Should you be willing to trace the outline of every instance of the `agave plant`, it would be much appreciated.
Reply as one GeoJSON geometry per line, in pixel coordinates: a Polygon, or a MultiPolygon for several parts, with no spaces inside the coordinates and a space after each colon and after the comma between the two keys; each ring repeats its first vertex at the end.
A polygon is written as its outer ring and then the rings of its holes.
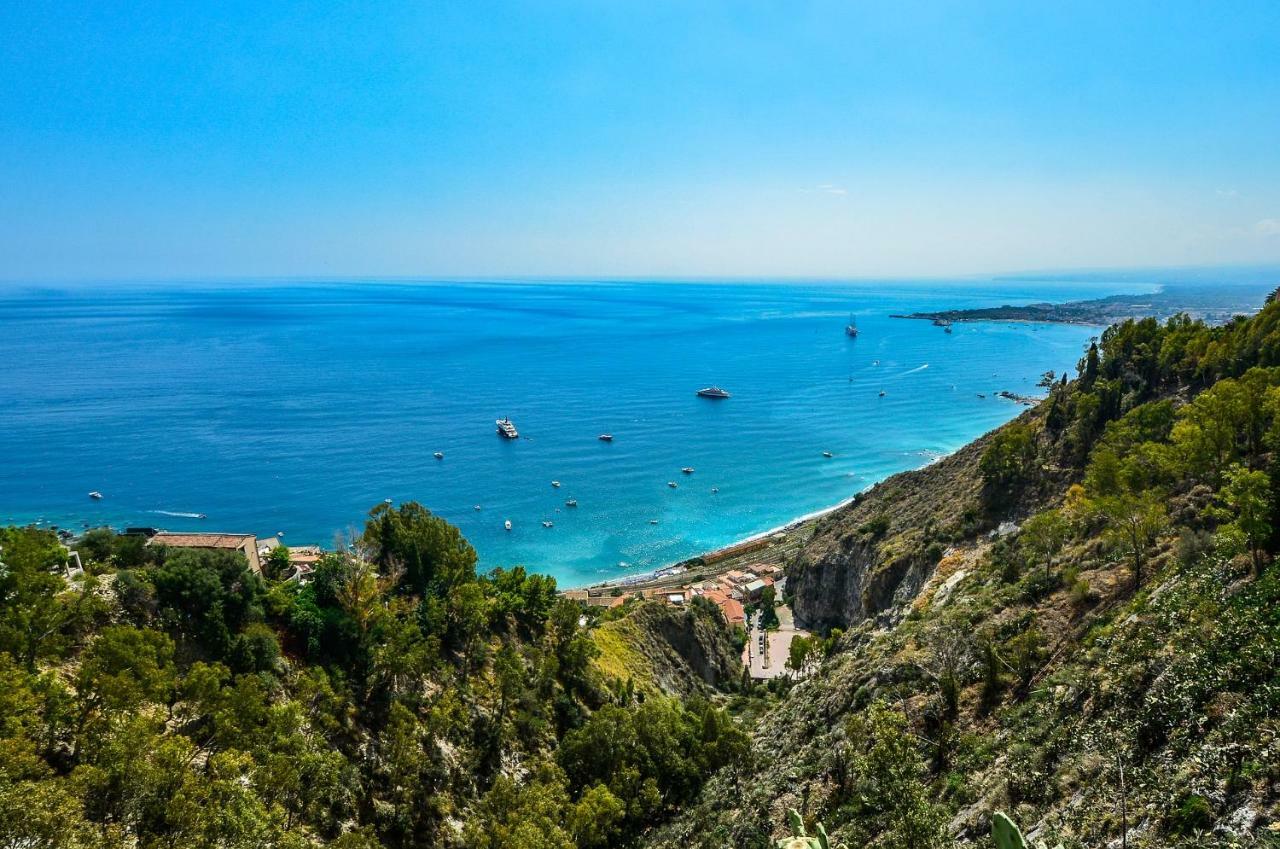
{"type": "MultiPolygon", "coordinates": [[[[1017,825],[1006,815],[1002,812],[998,812],[993,816],[992,831],[992,837],[998,849],[1026,849],[1030,846],[1025,839],[1017,825]]],[[[1034,849],[1047,849],[1046,844],[1040,842],[1035,845],[1034,849]]],[[[1062,844],[1058,844],[1054,849],[1063,849],[1062,844]]]]}
{"type": "Polygon", "coordinates": [[[788,818],[793,834],[777,841],[777,849],[848,849],[847,845],[842,843],[831,846],[827,833],[821,823],[815,826],[817,833],[814,837],[808,835],[801,816],[795,809],[788,809],[788,818]]]}

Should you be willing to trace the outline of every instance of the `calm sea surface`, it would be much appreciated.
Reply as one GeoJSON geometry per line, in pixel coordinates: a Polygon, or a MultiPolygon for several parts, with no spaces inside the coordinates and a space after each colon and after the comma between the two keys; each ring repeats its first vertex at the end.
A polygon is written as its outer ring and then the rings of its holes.
{"type": "Polygon", "coordinates": [[[486,566],[523,564],[572,585],[654,568],[834,504],[890,474],[925,464],[1015,416],[1022,408],[994,395],[1000,390],[1031,394],[1042,371],[1073,368],[1094,328],[1017,324],[957,325],[950,336],[927,322],[889,319],[890,312],[1068,299],[1139,290],[1141,286],[1038,282],[820,285],[625,283],[350,284],[231,287],[0,289],[0,521],[56,524],[73,529],[102,524],[283,534],[285,543],[329,543],[384,498],[420,501],[464,530],[486,566]],[[511,416],[523,438],[508,442],[495,435],[494,418],[511,416]],[[733,393],[728,401],[701,400],[694,390],[715,383],[733,393]],[[855,341],[842,333],[851,312],[862,331],[855,341]]]}

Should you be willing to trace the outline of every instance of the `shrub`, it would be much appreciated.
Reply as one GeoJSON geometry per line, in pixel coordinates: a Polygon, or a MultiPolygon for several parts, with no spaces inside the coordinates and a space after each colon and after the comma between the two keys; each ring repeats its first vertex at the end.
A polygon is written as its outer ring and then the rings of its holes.
{"type": "Polygon", "coordinates": [[[1209,801],[1202,796],[1188,793],[1182,797],[1167,818],[1168,828],[1171,833],[1184,836],[1190,836],[1198,832],[1208,831],[1213,822],[1213,811],[1209,801]]]}
{"type": "Polygon", "coordinates": [[[863,534],[874,538],[882,536],[889,530],[890,522],[886,516],[881,515],[873,518],[859,527],[859,532],[863,534]]]}

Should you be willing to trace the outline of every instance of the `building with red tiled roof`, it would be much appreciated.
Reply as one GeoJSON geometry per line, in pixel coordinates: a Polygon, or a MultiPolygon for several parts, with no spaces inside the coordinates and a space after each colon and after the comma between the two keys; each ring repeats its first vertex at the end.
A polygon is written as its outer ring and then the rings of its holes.
{"type": "Polygon", "coordinates": [[[251,570],[261,575],[257,536],[250,534],[218,533],[178,533],[161,531],[152,536],[148,541],[148,546],[159,546],[208,550],[238,551],[244,555],[251,570]]]}
{"type": "Polygon", "coordinates": [[[745,624],[745,611],[740,601],[731,597],[726,593],[720,590],[707,590],[702,596],[715,603],[721,610],[726,620],[731,625],[745,624]]]}

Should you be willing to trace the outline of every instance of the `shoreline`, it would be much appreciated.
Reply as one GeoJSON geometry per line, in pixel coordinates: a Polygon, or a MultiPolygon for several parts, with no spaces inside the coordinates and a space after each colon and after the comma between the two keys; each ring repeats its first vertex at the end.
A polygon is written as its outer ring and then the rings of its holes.
{"type": "Polygon", "coordinates": [[[897,475],[920,470],[956,453],[959,448],[930,458],[921,465],[891,474],[864,487],[836,504],[814,510],[762,531],[752,533],[723,546],[707,550],[675,562],[668,563],[644,573],[557,589],[560,594],[588,592],[592,590],[621,590],[635,591],[685,583],[689,572],[696,566],[709,566],[703,573],[708,577],[732,570],[742,557],[769,549],[758,544],[780,534],[791,535],[798,531],[810,528],[821,519],[853,503],[861,496],[885,481],[897,475]]]}
{"type": "Polygon", "coordinates": [[[722,546],[701,552],[681,560],[671,562],[642,573],[621,578],[616,578],[563,588],[560,592],[569,592],[600,588],[641,588],[664,579],[678,577],[674,574],[661,574],[668,571],[710,558],[729,560],[738,549],[766,540],[780,533],[792,532],[854,502],[859,495],[872,487],[868,487],[834,505],[812,511],[765,530],[753,533],[722,546]]]}

